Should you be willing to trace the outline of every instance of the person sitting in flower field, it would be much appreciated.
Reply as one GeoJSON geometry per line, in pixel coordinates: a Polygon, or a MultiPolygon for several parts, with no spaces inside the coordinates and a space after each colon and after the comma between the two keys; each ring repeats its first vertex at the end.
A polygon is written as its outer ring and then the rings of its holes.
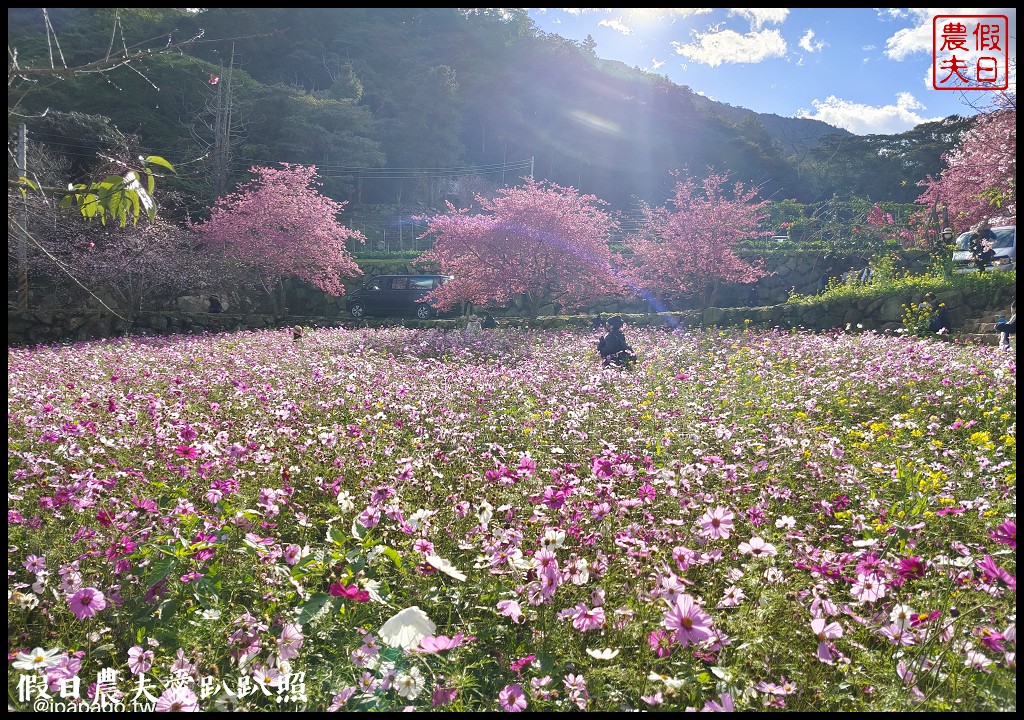
{"type": "Polygon", "coordinates": [[[628,344],[622,331],[623,319],[617,315],[609,318],[607,322],[608,331],[598,342],[597,348],[602,358],[602,365],[606,367],[613,366],[630,368],[635,363],[636,355],[628,344]]]}

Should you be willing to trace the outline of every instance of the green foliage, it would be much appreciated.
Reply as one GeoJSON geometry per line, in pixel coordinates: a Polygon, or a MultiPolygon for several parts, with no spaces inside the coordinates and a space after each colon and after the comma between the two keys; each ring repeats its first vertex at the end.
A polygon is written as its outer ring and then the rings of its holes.
{"type": "Polygon", "coordinates": [[[421,255],[423,251],[413,250],[407,250],[386,252],[373,250],[366,250],[364,251],[358,251],[352,254],[358,261],[369,260],[411,260],[415,259],[421,255]]]}
{"type": "Polygon", "coordinates": [[[936,311],[929,302],[915,303],[903,304],[902,323],[909,333],[917,337],[928,337],[934,334],[932,327],[936,311]]]}
{"type": "Polygon", "coordinates": [[[153,223],[156,217],[157,205],[152,196],[155,189],[155,175],[151,166],[158,166],[174,172],[173,165],[160,156],[151,155],[142,159],[141,168],[129,170],[122,175],[110,175],[100,181],[86,184],[75,184],[59,203],[62,208],[77,207],[83,218],[91,220],[97,217],[104,226],[109,218],[123,228],[130,221],[135,225],[143,216],[153,223]],[[145,188],[140,181],[140,174],[145,180],[145,188]]]}
{"type": "Polygon", "coordinates": [[[930,269],[922,274],[914,274],[899,269],[892,255],[881,256],[870,263],[872,274],[869,282],[861,282],[858,273],[846,279],[832,277],[823,292],[812,295],[792,293],[786,302],[804,305],[843,303],[848,304],[856,298],[882,298],[895,295],[934,293],[953,290],[986,292],[994,294],[997,290],[1015,286],[1016,272],[967,273],[959,274],[950,272],[946,264],[937,253],[930,269]]]}

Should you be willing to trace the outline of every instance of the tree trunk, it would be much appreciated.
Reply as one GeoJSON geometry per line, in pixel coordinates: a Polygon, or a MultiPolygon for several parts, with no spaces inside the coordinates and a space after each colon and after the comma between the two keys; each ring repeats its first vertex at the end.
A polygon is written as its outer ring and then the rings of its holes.
{"type": "Polygon", "coordinates": [[[275,315],[279,315],[283,317],[288,311],[287,305],[286,286],[287,280],[283,278],[278,282],[279,296],[279,306],[275,315]]]}

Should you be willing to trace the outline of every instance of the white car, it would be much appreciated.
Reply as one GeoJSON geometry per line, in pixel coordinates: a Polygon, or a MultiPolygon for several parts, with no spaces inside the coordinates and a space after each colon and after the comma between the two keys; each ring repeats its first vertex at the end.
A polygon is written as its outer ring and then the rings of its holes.
{"type": "MultiPolygon", "coordinates": [[[[986,271],[1003,271],[1016,270],[1016,229],[1014,225],[990,228],[996,237],[990,241],[990,247],[993,252],[993,257],[985,267],[986,271]]],[[[974,255],[970,249],[970,241],[973,235],[973,231],[969,231],[962,234],[957,238],[953,255],[954,272],[960,273],[977,272],[978,268],[975,262],[974,255]]]]}

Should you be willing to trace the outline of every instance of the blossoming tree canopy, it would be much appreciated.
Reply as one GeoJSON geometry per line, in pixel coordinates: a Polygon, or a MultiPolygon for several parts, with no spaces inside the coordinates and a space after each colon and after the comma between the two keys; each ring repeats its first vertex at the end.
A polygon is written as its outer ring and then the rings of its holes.
{"type": "Polygon", "coordinates": [[[249,171],[254,177],[235,192],[220,199],[212,210],[210,219],[197,228],[209,247],[221,249],[227,254],[257,269],[265,289],[270,296],[284,278],[295,276],[333,296],[344,295],[343,278],[363,274],[346,248],[347,240],[354,239],[365,243],[364,235],[341,225],[337,218],[346,204],[321,195],[317,189],[320,185],[315,167],[282,163],[280,168],[254,166],[249,171]]]}
{"type": "Polygon", "coordinates": [[[696,293],[706,305],[718,282],[751,283],[766,275],[761,264],[751,264],[739,258],[732,249],[738,241],[757,235],[760,222],[765,216],[766,200],[756,201],[757,191],[737,183],[728,196],[723,187],[727,179],[724,174],[711,173],[700,186],[690,177],[678,179],[669,207],[646,208],[645,219],[638,233],[626,242],[633,254],[629,275],[642,289],[670,293],[696,293]]]}
{"type": "Polygon", "coordinates": [[[446,310],[461,302],[480,304],[505,304],[522,297],[525,314],[536,318],[543,303],[558,303],[567,308],[583,307],[601,295],[621,293],[622,286],[612,266],[609,236],[618,224],[601,206],[604,202],[592,195],[581,195],[574,189],[528,179],[520,186],[500,189],[495,199],[476,198],[484,212],[472,215],[449,204],[449,214],[423,218],[429,227],[423,236],[434,235],[434,249],[423,254],[418,262],[436,262],[444,273],[455,277],[432,294],[439,309],[446,310]]]}
{"type": "Polygon", "coordinates": [[[963,230],[972,227],[982,220],[995,216],[1016,217],[1016,106],[1005,101],[1002,107],[978,117],[973,127],[962,136],[960,145],[944,157],[946,166],[938,179],[930,177],[921,183],[925,190],[916,202],[932,208],[937,200],[947,208],[950,221],[963,230]]]}

